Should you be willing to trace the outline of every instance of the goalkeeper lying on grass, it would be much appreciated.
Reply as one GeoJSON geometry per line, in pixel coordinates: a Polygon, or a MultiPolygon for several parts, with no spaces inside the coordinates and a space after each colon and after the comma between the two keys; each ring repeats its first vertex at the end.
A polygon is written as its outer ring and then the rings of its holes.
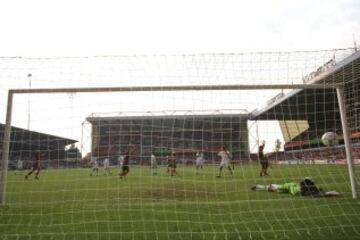
{"type": "Polygon", "coordinates": [[[328,191],[326,192],[316,186],[314,182],[309,178],[305,178],[304,180],[299,183],[291,182],[285,183],[281,185],[280,184],[276,184],[264,185],[258,184],[252,187],[251,189],[255,191],[265,191],[274,192],[285,193],[289,193],[293,195],[309,196],[316,197],[331,197],[340,196],[341,194],[335,191],[328,191]]]}

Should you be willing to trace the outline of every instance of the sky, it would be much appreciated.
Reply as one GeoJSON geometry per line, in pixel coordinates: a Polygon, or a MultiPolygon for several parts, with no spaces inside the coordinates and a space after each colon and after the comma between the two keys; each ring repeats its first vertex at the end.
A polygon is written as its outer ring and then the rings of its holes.
{"type": "MultiPolygon", "coordinates": [[[[136,73],[138,63],[148,66],[154,63],[161,68],[173,61],[190,67],[194,62],[200,65],[205,61],[198,54],[209,53],[209,61],[231,63],[241,61],[241,55],[230,55],[245,53],[261,65],[263,73],[258,71],[255,77],[242,66],[240,80],[255,81],[258,76],[267,77],[264,64],[272,63],[271,55],[265,52],[306,51],[354,47],[354,41],[359,47],[360,41],[360,1],[356,0],[327,1],[301,0],[270,0],[238,1],[226,0],[217,1],[189,0],[176,1],[154,0],[150,1],[142,0],[120,1],[63,0],[59,1],[34,0],[30,1],[10,0],[0,2],[0,91],[2,103],[6,101],[6,91],[10,88],[27,88],[29,84],[28,72],[32,74],[32,87],[60,87],[158,84],[162,85],[191,82],[191,76],[201,76],[202,83],[212,83],[219,80],[205,77],[217,74],[216,67],[205,69],[206,73],[198,73],[196,68],[188,70],[188,76],[180,76],[177,68],[171,69],[160,77],[147,69],[143,70],[146,74],[136,73]],[[140,56],[134,61],[116,56],[140,56]],[[116,70],[116,65],[127,66],[125,70],[116,70]],[[165,55],[148,59],[146,55],[165,55]],[[154,77],[153,82],[146,79],[150,75],[154,77]],[[12,61],[8,57],[23,57],[12,61]],[[172,54],[179,54],[178,58],[172,58],[172,54]],[[91,58],[94,56],[105,56],[105,58],[91,58]],[[180,56],[184,54],[188,55],[186,59],[180,56]],[[251,52],[264,53],[252,55],[251,52]],[[167,76],[175,76],[172,80],[167,76]],[[73,57],[86,57],[78,59],[73,57]]],[[[83,120],[92,112],[113,112],[119,109],[144,111],[151,102],[145,100],[133,101],[129,105],[123,102],[132,95],[123,96],[114,103],[113,98],[63,95],[58,98],[52,97],[31,96],[31,125],[34,130],[55,134],[80,140],[83,120]],[[73,120],[64,125],[68,115],[73,115],[73,120]],[[55,111],[51,111],[54,104],[58,104],[55,111]],[[52,123],[44,125],[44,119],[52,123]],[[114,108],[108,108],[110,102],[114,108]],[[88,106],[94,107],[88,110],[88,106]]],[[[155,110],[167,108],[183,109],[186,101],[191,108],[198,107],[208,109],[204,104],[204,99],[216,108],[244,106],[244,100],[239,100],[236,94],[230,95],[224,93],[222,99],[218,93],[213,93],[212,97],[179,95],[170,97],[165,94],[147,97],[158,104],[155,110]]],[[[16,99],[20,103],[13,121],[18,126],[27,127],[28,96],[16,99]]],[[[304,57],[300,53],[291,55],[291,61],[300,64],[304,57]]],[[[271,136],[279,133],[266,124],[261,128],[271,136]]],[[[5,104],[1,104],[0,114],[3,123],[5,113],[5,104]]],[[[250,106],[254,102],[245,94],[241,94],[250,106]]],[[[287,62],[285,57],[275,67],[280,69],[282,64],[287,62]]],[[[287,76],[287,84],[292,82],[291,76],[287,76]]],[[[226,74],[219,78],[226,83],[226,74]]],[[[230,76],[238,75],[230,71],[230,76]]],[[[258,66],[253,65],[254,72],[258,66]]],[[[311,62],[309,56],[306,61],[311,62]]],[[[260,101],[266,102],[266,98],[260,101]]]]}
{"type": "Polygon", "coordinates": [[[185,0],[179,1],[157,0],[148,1],[144,0],[119,1],[103,0],[63,0],[59,1],[35,0],[30,1],[6,0],[0,2],[0,56],[80,56],[150,54],[175,54],[198,53],[278,51],[311,50],[341,48],[353,46],[353,39],[360,43],[360,0],[330,0],[326,1],[306,0],[256,0],[252,1],[230,0],[185,0]]]}

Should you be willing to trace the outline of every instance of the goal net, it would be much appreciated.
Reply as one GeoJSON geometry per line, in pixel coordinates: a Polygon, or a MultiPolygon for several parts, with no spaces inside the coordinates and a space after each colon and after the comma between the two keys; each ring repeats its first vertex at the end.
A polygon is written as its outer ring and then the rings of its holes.
{"type": "Polygon", "coordinates": [[[115,57],[0,58],[0,67],[1,89],[0,93],[4,103],[0,110],[1,183],[0,232],[4,239],[304,239],[319,239],[360,237],[360,205],[357,199],[356,173],[360,159],[359,96],[360,54],[352,49],[305,52],[134,56],[115,57]]]}

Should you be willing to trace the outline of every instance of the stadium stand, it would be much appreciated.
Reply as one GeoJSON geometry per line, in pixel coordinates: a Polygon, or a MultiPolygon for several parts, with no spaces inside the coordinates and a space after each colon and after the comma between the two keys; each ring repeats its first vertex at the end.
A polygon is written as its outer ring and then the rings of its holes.
{"type": "MultiPolygon", "coordinates": [[[[45,159],[42,163],[42,167],[46,168],[49,167],[57,168],[64,167],[71,167],[76,165],[80,158],[80,154],[76,147],[71,148],[67,150],[66,146],[76,143],[78,141],[74,140],[52,135],[24,129],[16,127],[11,127],[11,140],[10,151],[9,168],[14,170],[17,160],[22,160],[25,168],[29,168],[31,166],[31,162],[34,158],[34,153],[39,150],[45,153],[45,159]]],[[[0,146],[2,146],[5,127],[5,124],[0,124],[0,146]]]]}

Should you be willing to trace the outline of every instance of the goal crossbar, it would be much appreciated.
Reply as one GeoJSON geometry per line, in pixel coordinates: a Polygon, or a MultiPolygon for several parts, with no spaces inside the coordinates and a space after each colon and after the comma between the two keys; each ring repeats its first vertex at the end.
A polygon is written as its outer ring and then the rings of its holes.
{"type": "Polygon", "coordinates": [[[244,84],[240,85],[234,84],[236,85],[185,85],[163,86],[135,86],[113,87],[101,87],[79,88],[37,88],[25,89],[10,89],[8,94],[28,94],[35,93],[39,94],[44,93],[76,93],[117,92],[125,92],[158,91],[210,91],[233,90],[265,90],[288,89],[335,89],[340,85],[334,84],[272,84],[252,85],[244,84]]]}

